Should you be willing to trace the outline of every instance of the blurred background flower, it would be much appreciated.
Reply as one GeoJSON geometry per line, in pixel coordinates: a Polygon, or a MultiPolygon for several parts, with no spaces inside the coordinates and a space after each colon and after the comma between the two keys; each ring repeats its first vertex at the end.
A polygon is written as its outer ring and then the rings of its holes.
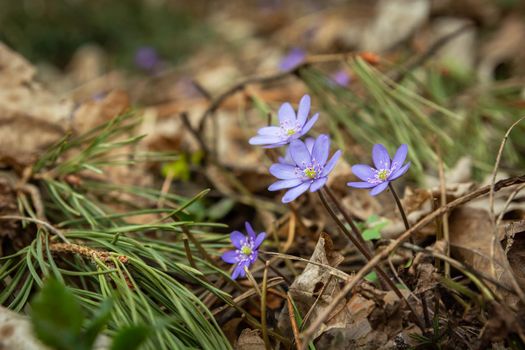
{"type": "Polygon", "coordinates": [[[279,63],[279,69],[282,71],[287,71],[291,70],[295,68],[302,63],[303,63],[306,57],[306,51],[300,48],[292,48],[288,53],[287,55],[283,57],[279,63]]]}
{"type": "Polygon", "coordinates": [[[142,70],[147,71],[153,71],[157,67],[158,67],[160,63],[160,59],[157,52],[154,48],[148,46],[144,46],[139,48],[135,53],[134,62],[137,67],[142,70]]]}

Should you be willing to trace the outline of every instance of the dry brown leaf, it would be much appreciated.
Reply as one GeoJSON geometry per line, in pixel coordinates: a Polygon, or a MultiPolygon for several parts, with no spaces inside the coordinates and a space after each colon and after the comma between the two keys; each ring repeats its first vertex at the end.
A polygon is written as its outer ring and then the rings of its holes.
{"type": "MultiPolygon", "coordinates": [[[[372,345],[373,346],[380,344],[363,344],[362,339],[367,339],[370,334],[376,335],[377,333],[373,331],[369,321],[365,318],[357,322],[353,323],[351,327],[339,328],[333,328],[326,331],[323,335],[316,343],[316,348],[329,350],[344,349],[370,349],[370,347],[363,347],[359,344],[366,346],[372,345]]],[[[386,336],[383,337],[386,341],[386,336]]]]}
{"type": "Polygon", "coordinates": [[[35,79],[35,68],[21,56],[11,50],[0,42],[0,162],[6,163],[13,166],[25,166],[31,164],[43,150],[63,136],[65,130],[69,129],[69,121],[73,108],[73,102],[66,99],[61,100],[43,88],[35,79]]]}
{"type": "Polygon", "coordinates": [[[86,102],[77,108],[74,114],[73,125],[74,130],[79,133],[85,133],[93,128],[102,124],[121,114],[129,108],[129,96],[123,91],[117,90],[109,93],[101,99],[94,99],[86,102]]]}
{"type": "Polygon", "coordinates": [[[369,195],[368,191],[359,191],[351,191],[345,196],[340,200],[344,208],[353,216],[359,219],[359,220],[366,221],[370,216],[382,211],[382,207],[379,201],[374,197],[369,195]]]}
{"type": "MultiPolygon", "coordinates": [[[[304,316],[308,312],[315,301],[319,292],[324,287],[325,291],[319,300],[310,317],[313,319],[331,302],[332,296],[338,293],[340,288],[336,279],[332,277],[327,269],[317,265],[308,264],[303,271],[294,281],[290,287],[289,292],[297,307],[300,314],[304,316]]],[[[315,262],[334,267],[338,266],[344,259],[339,253],[333,250],[333,244],[330,238],[327,234],[322,233],[318,241],[310,260],[315,262]]],[[[334,313],[325,327],[317,332],[316,337],[324,331],[326,327],[340,327],[345,325],[350,321],[348,312],[345,307],[346,301],[343,301],[334,313]]],[[[283,333],[292,336],[287,308],[285,306],[279,316],[278,327],[283,333]]]]}
{"type": "MultiPolygon", "coordinates": [[[[449,219],[451,253],[452,257],[487,275],[492,275],[491,262],[491,249],[493,234],[493,226],[487,211],[466,207],[460,207],[453,211],[449,219]]],[[[495,278],[503,285],[512,290],[511,278],[508,261],[502,246],[498,240],[494,248],[494,269],[496,274],[495,278]]],[[[509,293],[491,284],[489,284],[493,290],[497,290],[505,296],[509,293]]]]}
{"type": "Polygon", "coordinates": [[[235,344],[238,338],[239,334],[238,329],[239,325],[244,321],[241,317],[236,317],[228,320],[228,321],[221,325],[221,328],[226,337],[231,344],[235,344]]]}
{"type": "Polygon", "coordinates": [[[259,334],[259,330],[244,329],[241,333],[238,340],[237,344],[235,348],[237,350],[265,350],[265,345],[263,340],[259,334]]]}
{"type": "Polygon", "coordinates": [[[429,263],[423,263],[417,265],[418,276],[417,277],[417,286],[413,293],[420,294],[433,289],[439,282],[438,278],[437,271],[433,264],[429,263]]]}

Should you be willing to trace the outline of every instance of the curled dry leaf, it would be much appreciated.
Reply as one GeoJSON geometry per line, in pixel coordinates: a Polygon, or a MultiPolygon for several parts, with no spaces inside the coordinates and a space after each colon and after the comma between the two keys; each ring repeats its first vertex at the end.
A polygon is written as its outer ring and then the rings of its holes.
{"type": "Polygon", "coordinates": [[[343,327],[333,327],[329,328],[321,335],[316,343],[317,348],[324,349],[388,349],[388,344],[393,342],[403,330],[403,323],[405,319],[399,298],[391,291],[386,292],[377,289],[369,283],[362,283],[356,290],[347,304],[347,310],[350,315],[349,322],[343,327]]]}
{"type": "MultiPolygon", "coordinates": [[[[324,291],[316,305],[311,312],[310,318],[314,319],[332,300],[332,296],[338,293],[340,289],[336,278],[331,277],[330,272],[325,268],[318,265],[308,264],[303,271],[294,281],[290,287],[289,292],[296,305],[299,312],[302,317],[306,315],[319,295],[319,292],[324,289],[324,291]]],[[[314,252],[310,258],[311,261],[334,267],[338,266],[343,260],[343,256],[333,250],[333,244],[329,236],[323,233],[320,237],[315,248],[314,252]]],[[[345,308],[345,302],[342,302],[332,316],[325,329],[320,329],[316,336],[322,333],[327,327],[344,326],[350,321],[348,312],[345,308]]],[[[287,308],[285,306],[279,316],[278,327],[283,333],[292,336],[287,308]]]]}

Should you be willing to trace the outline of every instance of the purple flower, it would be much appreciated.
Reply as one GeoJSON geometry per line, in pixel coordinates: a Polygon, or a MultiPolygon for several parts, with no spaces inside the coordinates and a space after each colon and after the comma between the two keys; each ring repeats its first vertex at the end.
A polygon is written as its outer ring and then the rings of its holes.
{"type": "Polygon", "coordinates": [[[145,46],[138,49],[135,53],[134,61],[136,66],[141,69],[147,71],[151,71],[157,67],[160,62],[160,60],[156,50],[154,48],[145,46]]]}
{"type": "Polygon", "coordinates": [[[339,149],[327,163],[330,147],[330,138],[326,135],[320,135],[309,149],[308,145],[300,140],[293,140],[288,149],[290,159],[282,158],[279,163],[273,164],[270,168],[270,173],[280,180],[269,186],[268,191],[275,191],[285,189],[289,189],[282,198],[282,203],[287,203],[294,200],[303,193],[307,191],[314,192],[323,187],[327,181],[327,177],[334,167],[341,154],[339,149]]]}
{"type": "Polygon", "coordinates": [[[410,166],[410,162],[403,165],[407,156],[408,148],[406,144],[401,145],[397,150],[393,159],[391,160],[388,152],[384,146],[380,144],[376,144],[373,148],[372,153],[372,157],[375,167],[375,168],[362,164],[352,166],[352,173],[365,182],[348,182],[347,185],[351,187],[360,188],[372,188],[370,194],[374,196],[380,193],[388,187],[389,182],[398,178],[404,174],[410,166]]]}
{"type": "MultiPolygon", "coordinates": [[[[285,155],[284,157],[278,157],[278,162],[282,164],[295,165],[295,164],[290,153],[290,148],[289,146],[286,150],[285,155]]],[[[309,137],[304,140],[304,142],[309,152],[311,153],[315,142],[315,138],[311,137],[309,137]]]]}
{"type": "Polygon", "coordinates": [[[289,71],[295,68],[302,63],[303,63],[306,57],[306,53],[303,49],[299,48],[294,48],[284,57],[283,57],[279,64],[279,69],[282,71],[289,71]]]}
{"type": "Polygon", "coordinates": [[[299,138],[308,132],[312,127],[318,118],[319,114],[317,113],[307,121],[307,118],[310,111],[310,97],[306,95],[301,99],[297,113],[297,116],[290,103],[286,103],[282,104],[278,112],[279,126],[272,126],[264,127],[258,130],[258,135],[251,138],[248,142],[252,145],[263,145],[268,148],[279,147],[287,144],[291,141],[299,138]]]}
{"type": "Polygon", "coordinates": [[[225,252],[222,256],[223,261],[230,264],[236,264],[232,274],[232,279],[236,280],[238,276],[245,277],[246,273],[244,267],[248,268],[257,260],[258,254],[258,249],[267,234],[262,232],[257,235],[249,223],[245,221],[245,227],[248,234],[247,237],[238,231],[233,231],[230,236],[232,243],[236,249],[225,252]]]}
{"type": "Polygon", "coordinates": [[[343,87],[347,87],[350,83],[351,81],[351,77],[346,70],[340,70],[331,75],[331,80],[336,84],[343,87]]]}

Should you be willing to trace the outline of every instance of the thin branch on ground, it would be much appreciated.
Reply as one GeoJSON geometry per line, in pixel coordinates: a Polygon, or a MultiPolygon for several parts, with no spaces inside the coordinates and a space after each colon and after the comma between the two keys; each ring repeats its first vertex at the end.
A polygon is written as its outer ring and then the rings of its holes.
{"type": "MultiPolygon", "coordinates": [[[[495,248],[498,241],[498,231],[496,225],[496,220],[494,208],[494,188],[497,174],[505,145],[509,137],[511,132],[521,121],[525,119],[525,115],[511,125],[506,132],[500,144],[491,178],[490,190],[489,195],[489,209],[490,219],[492,224],[493,230],[493,235],[491,243],[490,252],[490,263],[492,276],[496,278],[496,273],[494,261],[495,261],[495,254],[496,250],[495,248]]],[[[522,290],[517,282],[513,273],[510,273],[511,281],[514,286],[517,290],[522,290]]]]}
{"type": "MultiPolygon", "coordinates": [[[[429,214],[414,225],[395,240],[390,243],[387,247],[374,257],[362,268],[355,275],[342,289],[338,294],[334,296],[331,302],[302,334],[302,338],[305,343],[309,341],[315,332],[334,310],[341,301],[375,266],[388,257],[392,253],[407,239],[416,232],[447,212],[474,199],[482,196],[488,194],[493,186],[489,185],[478,189],[458,198],[455,200],[429,214]]],[[[498,181],[494,186],[494,191],[499,191],[500,189],[515,185],[525,183],[525,174],[498,181]]],[[[521,301],[525,304],[525,295],[517,291],[521,301]]]]}

